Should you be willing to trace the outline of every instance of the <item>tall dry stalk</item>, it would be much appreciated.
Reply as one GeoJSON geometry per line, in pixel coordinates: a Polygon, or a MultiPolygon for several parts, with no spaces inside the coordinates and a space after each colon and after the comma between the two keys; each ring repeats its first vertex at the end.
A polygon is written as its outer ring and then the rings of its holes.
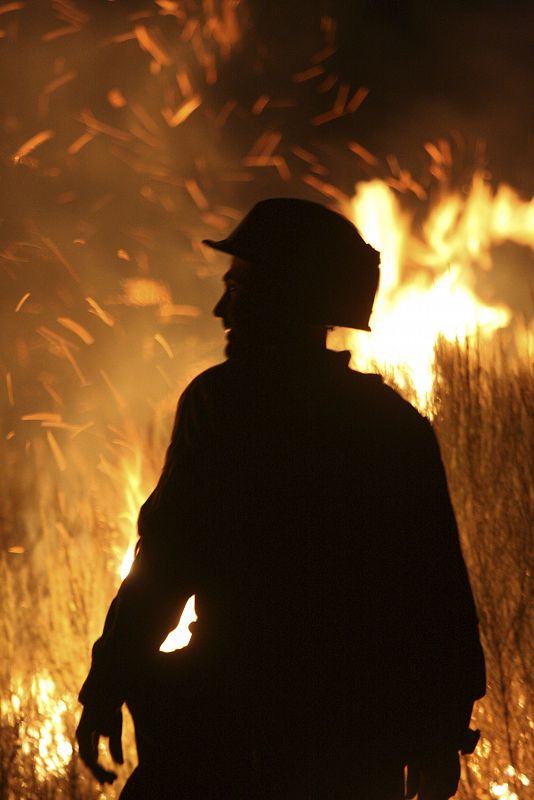
{"type": "MultiPolygon", "coordinates": [[[[135,514],[155,479],[155,463],[161,461],[171,419],[173,400],[156,414],[141,439],[133,425],[122,422],[122,428],[128,432],[120,446],[95,451],[93,441],[62,443],[67,469],[59,469],[45,438],[39,434],[32,439],[30,447],[19,450],[4,442],[0,447],[0,458],[8,468],[0,490],[0,580],[2,587],[0,602],[0,633],[3,653],[0,662],[0,800],[35,800],[64,797],[88,800],[104,795],[73,753],[75,728],[79,710],[76,697],[89,665],[91,644],[99,634],[109,602],[118,587],[120,562],[135,534],[135,514]]],[[[126,773],[132,769],[135,754],[131,725],[126,725],[126,773]]],[[[116,797],[116,788],[106,789],[105,797],[116,797]]]]}
{"type": "Polygon", "coordinates": [[[534,371],[529,363],[508,363],[502,353],[483,354],[477,344],[463,348],[441,342],[436,353],[436,385],[433,399],[436,425],[460,530],[463,547],[478,607],[482,639],[487,661],[488,694],[476,711],[476,721],[482,732],[481,742],[465,773],[461,794],[464,798],[488,798],[488,788],[495,797],[527,799],[533,793],[528,781],[534,781],[534,617],[532,575],[533,571],[534,497],[532,478],[534,474],[534,371]]]}

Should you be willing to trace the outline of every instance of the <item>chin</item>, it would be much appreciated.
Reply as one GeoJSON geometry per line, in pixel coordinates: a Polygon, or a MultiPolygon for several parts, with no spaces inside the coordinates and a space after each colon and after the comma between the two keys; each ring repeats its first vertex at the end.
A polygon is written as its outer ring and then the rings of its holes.
{"type": "Polygon", "coordinates": [[[243,356],[259,346],[259,341],[257,337],[255,338],[248,335],[243,331],[239,331],[234,328],[230,328],[226,333],[227,343],[225,349],[225,355],[229,358],[243,356]]]}
{"type": "Polygon", "coordinates": [[[245,344],[240,337],[233,335],[230,331],[227,335],[227,340],[225,348],[225,354],[227,358],[237,357],[244,354],[248,349],[245,344]]]}
{"type": "Polygon", "coordinates": [[[226,357],[230,358],[238,355],[239,347],[239,337],[236,337],[235,331],[231,328],[225,329],[226,340],[225,353],[226,357]]]}

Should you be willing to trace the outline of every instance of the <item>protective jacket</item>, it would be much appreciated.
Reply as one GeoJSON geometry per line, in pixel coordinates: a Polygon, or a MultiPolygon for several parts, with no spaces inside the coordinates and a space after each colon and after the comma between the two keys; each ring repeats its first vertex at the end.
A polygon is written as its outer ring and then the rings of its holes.
{"type": "MultiPolygon", "coordinates": [[[[242,735],[240,750],[255,764],[269,751],[272,763],[298,763],[301,776],[308,770],[349,779],[351,758],[359,751],[384,762],[389,753],[400,764],[436,747],[462,748],[473,701],[485,693],[485,675],[476,614],[438,445],[430,423],[377,376],[357,373],[348,368],[349,354],[326,351],[304,353],[285,351],[254,358],[232,358],[196,377],[180,398],[171,441],[158,485],[141,509],[139,520],[140,543],[134,567],[112,603],[101,639],[94,646],[92,668],[79,697],[83,703],[115,708],[136,694],[141,675],[176,622],[187,597],[196,593],[198,618],[191,645],[172,661],[173,680],[180,684],[182,669],[193,696],[219,708],[229,737],[234,726],[242,735]]],[[[342,796],[326,789],[324,796],[342,796]]]]}

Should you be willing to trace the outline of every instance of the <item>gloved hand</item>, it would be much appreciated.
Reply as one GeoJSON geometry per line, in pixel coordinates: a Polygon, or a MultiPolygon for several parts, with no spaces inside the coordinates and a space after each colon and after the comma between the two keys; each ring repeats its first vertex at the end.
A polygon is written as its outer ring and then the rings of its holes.
{"type": "Polygon", "coordinates": [[[76,735],[81,759],[100,783],[112,783],[118,776],[114,771],[105,769],[98,761],[99,755],[99,743],[100,737],[109,738],[109,748],[113,761],[117,764],[123,764],[122,739],[122,712],[120,708],[108,713],[103,713],[99,710],[85,705],[76,731],[76,735]]]}
{"type": "Polygon", "coordinates": [[[456,794],[460,777],[460,762],[459,753],[453,749],[430,756],[426,756],[419,761],[408,764],[406,799],[413,798],[417,795],[418,800],[447,800],[456,794]]]}

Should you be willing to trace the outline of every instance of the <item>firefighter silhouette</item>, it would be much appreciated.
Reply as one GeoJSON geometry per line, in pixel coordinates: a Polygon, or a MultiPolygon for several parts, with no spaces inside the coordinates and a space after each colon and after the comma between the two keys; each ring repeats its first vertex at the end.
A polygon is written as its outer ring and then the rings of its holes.
{"type": "Polygon", "coordinates": [[[423,800],[443,800],[455,794],[459,777],[459,752],[472,752],[478,734],[468,728],[474,700],[484,695],[485,681],[477,618],[437,442],[430,423],[378,377],[349,370],[349,353],[326,350],[326,330],[333,325],[367,330],[379,277],[379,257],[346,218],[318,204],[298,199],[278,198],[260,201],[226,239],[205,244],[232,256],[223,295],[213,312],[221,318],[227,335],[227,360],[196,377],[180,397],[172,436],[159,482],[140,510],[138,554],[108,613],[102,637],[94,644],[91,670],[79,696],[84,708],[77,733],[81,757],[100,782],[111,782],[116,774],[98,764],[98,738],[109,737],[112,758],[121,763],[121,707],[126,702],[135,722],[139,764],[124,788],[121,798],[319,800],[364,797],[368,800],[396,800],[417,795],[423,800]],[[174,626],[188,597],[195,592],[198,616],[188,648],[167,655],[158,648],[174,626]]]}

